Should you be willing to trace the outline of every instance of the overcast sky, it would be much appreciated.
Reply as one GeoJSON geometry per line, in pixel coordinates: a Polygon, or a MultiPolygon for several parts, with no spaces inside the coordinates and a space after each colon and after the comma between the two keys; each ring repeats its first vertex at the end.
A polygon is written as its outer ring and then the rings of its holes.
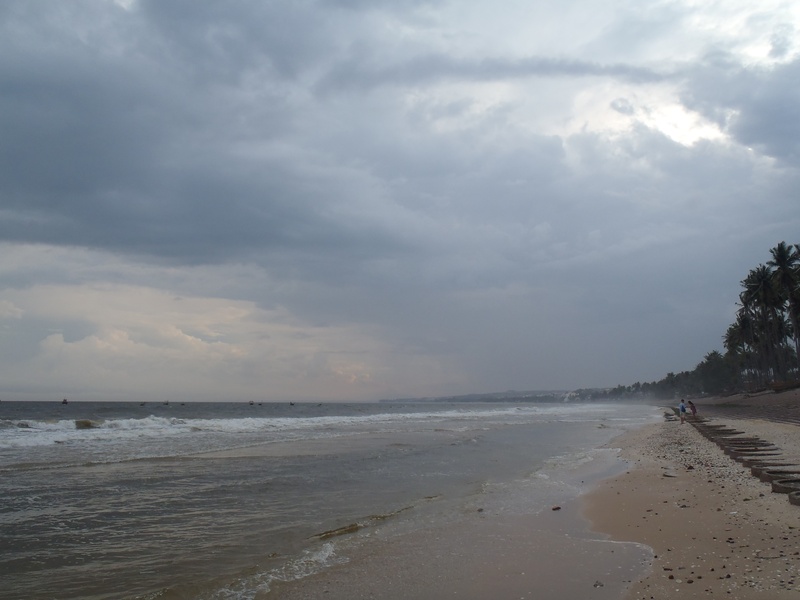
{"type": "Polygon", "coordinates": [[[721,338],[734,316],[741,281],[781,241],[800,243],[800,4],[794,1],[564,0],[557,2],[455,0],[3,0],[0,14],[0,399],[367,400],[491,391],[599,387],[660,379],[668,373],[692,369],[709,351],[722,348],[721,338]]]}

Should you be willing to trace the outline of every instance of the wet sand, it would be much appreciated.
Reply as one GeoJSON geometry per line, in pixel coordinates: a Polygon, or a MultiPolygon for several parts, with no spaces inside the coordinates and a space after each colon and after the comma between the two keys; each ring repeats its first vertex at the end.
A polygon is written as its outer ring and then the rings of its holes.
{"type": "Polygon", "coordinates": [[[595,600],[617,600],[630,582],[642,576],[652,557],[650,550],[640,544],[615,542],[604,534],[593,533],[581,512],[580,493],[593,486],[610,472],[620,472],[620,462],[615,452],[601,453],[587,464],[550,474],[564,479],[557,484],[550,478],[548,484],[568,486],[570,498],[545,507],[525,506],[522,498],[512,498],[513,509],[508,509],[509,499],[483,498],[481,506],[470,507],[449,523],[431,525],[423,530],[402,533],[380,530],[344,550],[348,561],[298,581],[275,583],[267,596],[287,600],[313,599],[438,600],[448,597],[463,600],[511,599],[562,600],[566,598],[591,598],[595,600]]]}
{"type": "Polygon", "coordinates": [[[390,600],[458,598],[464,600],[510,599],[560,600],[566,598],[587,598],[610,600],[619,598],[625,582],[640,575],[639,568],[646,550],[627,544],[612,544],[599,538],[591,539],[573,525],[578,522],[575,506],[562,509],[561,514],[550,513],[536,518],[475,518],[473,522],[447,527],[433,527],[425,531],[397,538],[370,541],[369,547],[351,557],[348,563],[287,586],[275,585],[274,597],[288,600],[329,598],[334,600],[363,598],[390,600]],[[576,563],[581,565],[580,572],[575,570],[576,563]]]}

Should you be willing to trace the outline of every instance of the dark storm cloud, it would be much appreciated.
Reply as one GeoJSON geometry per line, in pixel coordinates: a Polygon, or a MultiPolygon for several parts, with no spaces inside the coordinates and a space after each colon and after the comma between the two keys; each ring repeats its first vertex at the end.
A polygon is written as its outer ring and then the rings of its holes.
{"type": "Polygon", "coordinates": [[[691,73],[684,96],[686,106],[701,113],[718,124],[745,146],[754,147],[782,161],[798,166],[800,158],[800,59],[768,67],[747,67],[737,63],[729,55],[712,56],[704,65],[691,73]]]}
{"type": "Polygon", "coordinates": [[[212,2],[144,0],[135,4],[134,14],[145,23],[161,51],[189,74],[201,80],[212,77],[217,81],[235,84],[240,77],[249,70],[267,69],[267,73],[290,79],[300,74],[307,65],[317,59],[331,41],[324,14],[314,10],[313,4],[306,2],[289,3],[243,0],[221,3],[212,2]]]}
{"type": "MultiPolygon", "coordinates": [[[[241,381],[230,373],[259,372],[262,364],[287,365],[282,388],[302,393],[352,398],[351,375],[372,374],[375,383],[357,396],[375,398],[391,387],[401,394],[572,385],[617,385],[691,367],[720,342],[742,278],[769,247],[797,230],[798,66],[790,30],[773,27],[771,67],[746,66],[729,44],[705,42],[717,32],[693,24],[702,7],[673,4],[667,7],[524,4],[501,7],[481,2],[331,0],[327,1],[75,0],[0,3],[0,242],[10,258],[2,267],[0,323],[24,349],[32,378],[61,363],[71,376],[119,351],[138,374],[175,359],[167,350],[184,343],[188,379],[200,363],[216,365],[219,390],[241,381]],[[342,348],[347,356],[323,372],[343,372],[343,380],[304,377],[342,348]],[[232,339],[230,347],[205,342],[232,339]],[[703,54],[718,46],[727,53],[703,54]]],[[[249,388],[260,394],[272,371],[249,388]]],[[[120,374],[109,366],[110,388],[120,374]]],[[[0,357],[14,354],[0,343],[0,357]]]]}
{"type": "MultiPolygon", "coordinates": [[[[383,155],[370,155],[358,150],[371,137],[341,139],[342,145],[325,149],[325,139],[287,142],[295,148],[287,155],[241,155],[241,144],[281,144],[304,129],[303,121],[320,109],[320,105],[293,106],[287,98],[303,89],[296,81],[334,45],[333,26],[309,5],[282,6],[274,3],[236,2],[222,8],[215,3],[139,2],[128,12],[114,5],[86,2],[61,8],[61,20],[43,8],[41,21],[33,18],[34,8],[20,4],[6,18],[0,74],[5,83],[1,96],[4,137],[0,144],[5,169],[0,200],[6,212],[0,227],[0,240],[92,247],[189,264],[241,259],[279,263],[289,255],[339,255],[346,260],[410,250],[406,241],[381,217],[363,213],[350,202],[362,186],[324,164],[343,151],[374,165],[372,169],[404,175],[412,170],[429,195],[436,181],[424,179],[426,168],[446,187],[442,158],[464,152],[455,146],[420,160],[426,149],[382,147],[383,155]],[[314,155],[307,143],[315,144],[331,157],[314,155]],[[322,159],[319,169],[300,163],[322,159]]],[[[322,82],[368,87],[381,83],[409,85],[446,79],[483,80],[536,76],[608,77],[647,82],[662,77],[645,68],[554,59],[460,61],[443,56],[425,56],[403,63],[376,64],[340,63],[325,71],[322,82]]],[[[527,167],[550,173],[546,151],[527,167]]],[[[483,184],[491,194],[488,178],[464,196],[468,204],[483,184]]],[[[459,158],[452,166],[456,174],[466,165],[459,158]]]]}
{"type": "Polygon", "coordinates": [[[0,201],[4,210],[0,236],[3,240],[95,247],[189,263],[225,261],[238,255],[248,257],[257,249],[296,248],[309,253],[336,247],[344,255],[362,253],[358,245],[371,244],[372,233],[355,231],[322,205],[327,194],[346,194],[348,190],[325,175],[315,175],[296,166],[289,157],[239,157],[231,146],[251,137],[261,144],[286,133],[291,111],[279,97],[262,94],[254,101],[242,102],[238,76],[264,65],[290,77],[313,52],[313,36],[295,36],[299,14],[267,4],[237,3],[222,15],[213,4],[192,4],[190,11],[180,3],[140,3],[131,14],[109,4],[104,18],[111,21],[110,31],[98,26],[88,37],[61,27],[83,17],[75,7],[67,7],[64,22],[45,20],[30,26],[27,6],[6,17],[0,75],[4,83],[0,99],[0,121],[4,133],[0,148],[4,168],[0,201]],[[158,35],[144,25],[155,24],[158,35]],[[242,119],[252,130],[243,130],[242,119]]]}
{"type": "Polygon", "coordinates": [[[452,80],[467,81],[495,81],[533,77],[604,77],[637,83],[656,82],[665,79],[666,75],[651,69],[624,64],[605,64],[583,61],[544,57],[532,57],[521,59],[491,59],[465,60],[437,54],[429,54],[398,63],[376,64],[359,57],[337,64],[320,82],[317,88],[323,91],[342,89],[367,89],[374,86],[389,85],[412,86],[452,80]]]}

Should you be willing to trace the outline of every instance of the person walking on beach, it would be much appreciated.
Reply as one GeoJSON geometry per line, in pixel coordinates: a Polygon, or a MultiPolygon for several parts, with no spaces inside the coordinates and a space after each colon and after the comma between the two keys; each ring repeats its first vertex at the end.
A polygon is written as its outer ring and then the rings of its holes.
{"type": "Polygon", "coordinates": [[[686,404],[684,399],[681,399],[679,406],[679,410],[680,422],[682,425],[685,421],[687,410],[686,404]]]}
{"type": "Polygon", "coordinates": [[[696,417],[697,411],[697,409],[693,401],[689,400],[688,403],[689,408],[693,417],[696,417]]]}

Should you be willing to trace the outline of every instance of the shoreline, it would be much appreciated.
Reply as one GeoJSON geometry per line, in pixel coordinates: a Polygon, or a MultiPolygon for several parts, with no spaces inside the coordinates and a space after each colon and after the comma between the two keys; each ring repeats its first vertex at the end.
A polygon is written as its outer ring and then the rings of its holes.
{"type": "MultiPolygon", "coordinates": [[[[554,510],[550,507],[528,514],[505,514],[481,509],[452,523],[400,535],[375,532],[370,539],[347,548],[347,561],[299,581],[277,582],[266,596],[290,600],[370,598],[383,600],[456,598],[463,600],[534,598],[538,600],[559,600],[566,597],[591,597],[595,600],[659,600],[673,598],[795,599],[800,589],[800,507],[791,505],[785,494],[777,494],[689,424],[663,420],[624,431],[604,446],[606,452],[581,471],[565,475],[579,489],[554,510]]],[[[741,396],[697,402],[701,415],[712,414],[715,424],[726,424],[779,445],[787,461],[800,463],[800,430],[796,424],[769,421],[748,415],[746,410],[728,412],[719,405],[761,409],[771,398],[741,396]]],[[[774,406],[800,406],[800,391],[771,396],[774,406]]]]}
{"type": "MultiPolygon", "coordinates": [[[[745,467],[731,459],[713,442],[707,439],[690,423],[682,425],[676,421],[666,421],[622,434],[609,445],[620,448],[621,457],[629,461],[630,469],[623,474],[604,481],[583,497],[583,512],[592,522],[594,530],[609,534],[614,539],[640,542],[654,549],[648,574],[631,585],[621,597],[625,600],[732,597],[739,599],[764,598],[767,592],[770,599],[797,598],[800,585],[800,507],[791,505],[785,494],[772,493],[771,484],[761,482],[745,467]]],[[[730,426],[778,445],[787,462],[800,462],[800,430],[797,425],[744,417],[728,417],[724,411],[714,410],[713,422],[730,426]]],[[[795,405],[799,400],[797,392],[760,398],[755,402],[745,396],[723,400],[728,405],[761,408],[767,403],[795,405]]],[[[720,400],[708,400],[708,407],[721,405],[720,400]]],[[[702,416],[705,404],[697,403],[702,416]]]]}
{"type": "Polygon", "coordinates": [[[592,459],[569,467],[555,466],[538,471],[540,479],[507,495],[483,497],[481,501],[447,523],[431,523],[428,527],[411,531],[375,530],[362,539],[342,539],[341,555],[346,561],[298,580],[272,582],[264,597],[285,600],[339,599],[368,598],[378,600],[438,600],[449,597],[461,600],[512,599],[555,600],[590,597],[594,600],[617,600],[630,582],[642,577],[652,557],[650,549],[636,542],[619,542],[602,533],[593,532],[582,510],[581,496],[600,482],[623,471],[625,466],[614,449],[599,448],[592,451],[592,459]],[[542,504],[541,488],[550,489],[547,502],[542,504]],[[537,502],[532,504],[532,492],[536,492],[537,502]]]}

